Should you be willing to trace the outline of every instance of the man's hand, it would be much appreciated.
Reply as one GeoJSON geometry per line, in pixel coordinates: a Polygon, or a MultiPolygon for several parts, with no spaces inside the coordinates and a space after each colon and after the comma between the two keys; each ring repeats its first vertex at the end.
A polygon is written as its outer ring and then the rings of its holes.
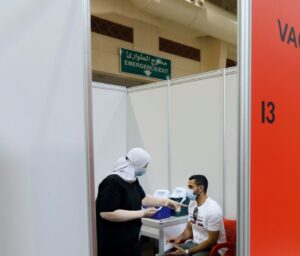
{"type": "Polygon", "coordinates": [[[181,236],[177,236],[179,237],[172,238],[167,240],[166,242],[169,243],[177,244],[181,243],[182,239],[181,236]]]}
{"type": "Polygon", "coordinates": [[[164,254],[167,255],[185,255],[185,250],[182,248],[176,245],[173,246],[177,249],[175,251],[168,253],[164,254]]]}

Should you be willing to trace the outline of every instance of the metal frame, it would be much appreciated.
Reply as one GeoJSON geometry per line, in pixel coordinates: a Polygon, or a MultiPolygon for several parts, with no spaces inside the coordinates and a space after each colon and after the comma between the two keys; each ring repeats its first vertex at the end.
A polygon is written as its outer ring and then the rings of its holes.
{"type": "Polygon", "coordinates": [[[238,73],[240,88],[240,96],[239,101],[240,111],[239,115],[240,119],[239,134],[239,162],[238,185],[238,222],[237,245],[237,255],[250,256],[250,130],[251,124],[250,120],[251,114],[251,108],[250,104],[251,94],[251,6],[252,0],[245,0],[243,1],[238,1],[238,18],[239,24],[238,47],[238,73]]]}
{"type": "Polygon", "coordinates": [[[168,152],[168,188],[171,192],[171,172],[172,168],[171,163],[171,125],[172,121],[171,104],[172,99],[171,94],[171,87],[177,85],[183,84],[183,83],[217,77],[223,77],[223,159],[222,182],[223,180],[222,187],[223,194],[222,201],[222,207],[224,215],[226,212],[225,206],[226,196],[225,182],[224,178],[227,172],[226,167],[227,162],[226,159],[227,156],[226,151],[227,146],[226,133],[227,132],[226,125],[227,125],[226,118],[227,117],[226,112],[227,111],[226,106],[227,103],[226,98],[226,79],[227,75],[234,74],[238,71],[234,66],[233,68],[226,68],[218,70],[203,73],[189,76],[187,77],[164,81],[157,82],[149,84],[142,85],[127,89],[127,93],[136,92],[158,88],[167,87],[167,98],[168,120],[168,136],[167,140],[168,152]]]}
{"type": "Polygon", "coordinates": [[[89,239],[90,251],[88,255],[97,256],[97,247],[96,224],[96,217],[94,190],[94,165],[93,142],[93,129],[92,106],[92,83],[91,60],[91,50],[90,13],[90,0],[82,0],[82,15],[83,27],[82,31],[83,35],[83,52],[82,52],[84,63],[84,81],[82,81],[84,85],[83,92],[84,90],[84,100],[83,98],[84,105],[85,127],[86,158],[87,176],[88,185],[87,190],[87,196],[88,221],[89,239]]]}
{"type": "Polygon", "coordinates": [[[168,132],[167,130],[168,136],[168,143],[167,141],[168,147],[168,190],[171,191],[171,172],[172,168],[171,163],[171,125],[172,121],[171,110],[171,82],[172,81],[168,80],[168,132]]]}
{"type": "MultiPolygon", "coordinates": [[[[223,69],[219,69],[221,70],[216,70],[198,74],[193,75],[182,78],[178,78],[172,79],[172,84],[171,82],[170,87],[182,84],[187,82],[203,80],[204,79],[223,76],[223,69]]],[[[156,82],[148,84],[137,86],[132,87],[127,89],[128,93],[141,91],[148,90],[155,88],[158,88],[168,86],[168,80],[164,80],[162,81],[156,82]]],[[[226,75],[233,74],[237,72],[236,66],[231,68],[226,68],[226,75]]]]}
{"type": "Polygon", "coordinates": [[[107,90],[118,91],[127,93],[127,91],[126,87],[122,86],[112,85],[114,86],[107,84],[105,84],[97,82],[92,82],[92,88],[104,89],[107,90]]]}
{"type": "MultiPolygon", "coordinates": [[[[238,185],[238,225],[237,248],[237,255],[250,256],[250,130],[251,124],[250,120],[251,114],[251,108],[250,104],[251,94],[251,6],[251,0],[245,0],[243,1],[238,1],[238,22],[239,26],[238,45],[238,75],[240,87],[240,91],[239,104],[240,108],[239,113],[239,162],[238,185]]],[[[90,4],[88,0],[83,0],[83,18],[85,25],[83,32],[85,36],[84,45],[85,75],[85,98],[86,128],[87,170],[88,168],[87,178],[89,182],[88,192],[89,226],[90,246],[91,250],[90,255],[96,256],[97,251],[95,210],[94,199],[94,177],[93,154],[92,119],[91,75],[90,23],[90,4]]],[[[166,86],[159,83],[141,87],[129,91],[145,90],[159,86],[166,86]]],[[[179,84],[196,78],[192,76],[180,81],[173,80],[172,85],[179,84]]],[[[206,78],[209,76],[218,76],[223,74],[213,74],[207,73],[201,77],[206,78]]],[[[171,87],[170,82],[167,87],[171,87]]]]}
{"type": "Polygon", "coordinates": [[[225,186],[226,182],[225,178],[227,173],[227,138],[226,134],[227,132],[226,125],[227,127],[226,117],[227,119],[226,110],[227,112],[226,103],[227,105],[226,96],[226,70],[224,67],[223,72],[223,168],[222,179],[223,183],[222,184],[223,194],[222,207],[224,216],[226,216],[226,190],[225,186]]]}
{"type": "Polygon", "coordinates": [[[159,247],[159,254],[163,254],[165,245],[164,242],[164,228],[172,226],[176,226],[178,225],[187,223],[188,218],[188,214],[184,216],[178,217],[171,217],[164,219],[159,220],[155,219],[146,218],[142,218],[142,223],[143,225],[141,231],[141,235],[153,238],[158,239],[159,247]]]}

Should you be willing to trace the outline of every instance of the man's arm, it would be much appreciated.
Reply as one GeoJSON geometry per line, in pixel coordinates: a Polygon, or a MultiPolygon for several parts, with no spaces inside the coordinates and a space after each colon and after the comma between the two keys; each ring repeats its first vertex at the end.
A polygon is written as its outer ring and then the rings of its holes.
{"type": "Polygon", "coordinates": [[[219,235],[219,231],[208,231],[208,239],[204,241],[196,246],[189,249],[189,253],[192,254],[203,250],[212,248],[216,243],[217,243],[219,235]]]}
{"type": "Polygon", "coordinates": [[[183,232],[178,236],[174,238],[172,238],[168,240],[167,241],[167,242],[176,244],[181,243],[181,242],[186,240],[192,238],[192,226],[190,222],[191,221],[188,221],[186,226],[183,232]]]}
{"type": "MultiPolygon", "coordinates": [[[[193,248],[188,249],[189,254],[193,254],[204,250],[206,249],[210,249],[213,245],[217,243],[219,232],[220,231],[208,231],[209,235],[208,239],[204,241],[196,246],[192,247],[193,248]]],[[[165,254],[167,255],[186,255],[186,249],[183,249],[182,247],[175,245],[174,246],[176,249],[176,251],[165,254]]]]}

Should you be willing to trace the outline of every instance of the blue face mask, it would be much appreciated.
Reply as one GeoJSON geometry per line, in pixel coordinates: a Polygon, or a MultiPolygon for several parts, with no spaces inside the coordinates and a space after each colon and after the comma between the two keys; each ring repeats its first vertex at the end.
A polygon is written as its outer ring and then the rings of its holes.
{"type": "Polygon", "coordinates": [[[186,195],[192,202],[192,200],[196,200],[196,199],[198,195],[198,194],[193,191],[194,190],[189,189],[188,191],[187,189],[187,194],[186,195]]]}
{"type": "Polygon", "coordinates": [[[135,176],[138,177],[136,176],[141,176],[145,174],[147,170],[147,168],[143,167],[145,168],[141,168],[135,171],[135,176]]]}

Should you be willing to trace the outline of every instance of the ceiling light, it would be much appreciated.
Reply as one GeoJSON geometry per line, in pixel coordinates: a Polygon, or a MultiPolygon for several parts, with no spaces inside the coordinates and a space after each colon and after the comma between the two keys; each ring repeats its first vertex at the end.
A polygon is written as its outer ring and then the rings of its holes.
{"type": "Polygon", "coordinates": [[[203,8],[205,3],[205,0],[184,0],[187,2],[191,4],[194,4],[195,6],[203,8]]]}
{"type": "Polygon", "coordinates": [[[195,5],[198,7],[204,7],[205,1],[206,0],[195,0],[195,5]]]}

